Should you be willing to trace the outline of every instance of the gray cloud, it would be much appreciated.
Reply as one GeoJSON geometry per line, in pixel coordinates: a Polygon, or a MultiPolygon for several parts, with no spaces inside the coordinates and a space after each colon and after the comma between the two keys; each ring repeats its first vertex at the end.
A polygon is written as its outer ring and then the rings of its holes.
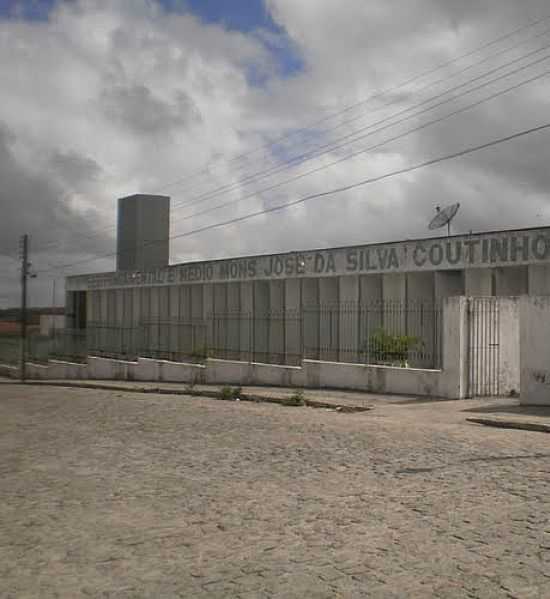
{"type": "Polygon", "coordinates": [[[155,96],[144,84],[135,84],[126,87],[118,86],[110,87],[104,90],[101,101],[103,109],[109,118],[116,122],[125,126],[131,131],[139,135],[162,135],[193,123],[200,122],[201,118],[200,112],[190,96],[180,89],[176,92],[172,102],[168,103],[155,96]]]}
{"type": "MultiPolygon", "coordinates": [[[[256,151],[261,143],[295,130],[466,52],[545,14],[548,0],[416,0],[346,0],[346,10],[331,0],[266,0],[266,6],[304,60],[305,69],[289,78],[281,77],[268,51],[276,42],[265,32],[238,33],[202,23],[190,14],[169,15],[145,0],[81,0],[60,5],[46,23],[0,22],[0,64],[5,82],[0,117],[10,129],[0,131],[0,199],[5,213],[0,223],[3,245],[16,246],[19,233],[31,231],[35,247],[55,242],[61,247],[38,253],[37,262],[69,263],[112,253],[116,198],[130,193],[161,190],[173,196],[173,234],[389,171],[539,124],[548,118],[548,79],[524,87],[418,132],[274,190],[260,192],[265,187],[370,146],[506,86],[504,82],[305,163],[248,185],[239,180],[321,144],[330,142],[419,101],[550,41],[550,35],[528,42],[528,37],[550,26],[550,22],[528,29],[457,64],[318,125],[313,133],[302,132],[273,150],[256,151]],[[249,195],[255,189],[259,195],[222,210],[184,221],[180,218],[197,210],[249,195]],[[522,39],[525,45],[458,76],[453,72],[522,39]],[[176,207],[220,188],[225,189],[218,197],[183,208],[176,207]],[[449,81],[418,92],[419,87],[444,76],[449,81]],[[266,80],[259,86],[247,79],[252,69],[266,80]],[[352,116],[353,123],[330,130],[352,116]],[[238,162],[222,158],[245,154],[238,162]],[[182,183],[164,188],[177,179],[182,183]]],[[[540,134],[503,146],[245,223],[174,241],[171,251],[182,260],[365,242],[428,235],[426,225],[436,205],[459,201],[462,205],[455,227],[461,231],[544,224],[550,211],[547,191],[550,187],[548,134],[540,134]]],[[[68,272],[83,272],[113,268],[112,257],[77,266],[68,272]]],[[[550,61],[528,71],[535,74],[549,68],[550,61]]]]}

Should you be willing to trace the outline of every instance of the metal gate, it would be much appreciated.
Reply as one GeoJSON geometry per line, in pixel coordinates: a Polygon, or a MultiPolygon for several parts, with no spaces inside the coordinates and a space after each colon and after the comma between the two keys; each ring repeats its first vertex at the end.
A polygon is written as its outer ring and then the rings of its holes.
{"type": "Polygon", "coordinates": [[[500,314],[498,298],[494,297],[467,298],[468,365],[468,397],[493,396],[500,394],[500,314]]]}

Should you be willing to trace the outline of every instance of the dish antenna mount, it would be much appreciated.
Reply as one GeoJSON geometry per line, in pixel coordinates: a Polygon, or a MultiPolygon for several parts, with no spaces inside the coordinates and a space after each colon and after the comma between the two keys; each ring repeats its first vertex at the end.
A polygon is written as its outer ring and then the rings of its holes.
{"type": "Polygon", "coordinates": [[[428,228],[431,230],[437,229],[447,225],[448,234],[450,237],[451,229],[451,221],[456,215],[460,206],[459,202],[446,207],[442,209],[438,206],[436,206],[436,214],[430,222],[428,228]]]}

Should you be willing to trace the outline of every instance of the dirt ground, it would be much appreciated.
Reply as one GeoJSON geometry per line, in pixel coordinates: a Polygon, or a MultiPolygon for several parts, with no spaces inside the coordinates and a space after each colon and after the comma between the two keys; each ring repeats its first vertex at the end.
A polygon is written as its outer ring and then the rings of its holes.
{"type": "Polygon", "coordinates": [[[464,422],[466,417],[483,408],[483,402],[373,402],[373,410],[350,415],[319,409],[87,389],[68,389],[1,384],[0,393],[0,598],[100,597],[131,598],[213,597],[235,598],[480,597],[550,598],[550,435],[524,431],[492,429],[464,422]]]}

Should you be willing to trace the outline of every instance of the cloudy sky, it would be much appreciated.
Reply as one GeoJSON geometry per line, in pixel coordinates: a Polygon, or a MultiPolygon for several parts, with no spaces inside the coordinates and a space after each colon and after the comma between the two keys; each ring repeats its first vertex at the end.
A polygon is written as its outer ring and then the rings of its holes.
{"type": "Polygon", "coordinates": [[[39,275],[31,284],[32,304],[50,304],[54,278],[60,303],[64,275],[111,270],[114,266],[116,198],[133,193],[162,193],[172,196],[171,262],[425,236],[435,205],[462,202],[454,231],[460,232],[550,224],[550,134],[543,132],[469,156],[237,224],[190,235],[193,230],[398,169],[550,121],[550,8],[545,0],[205,0],[0,0],[0,307],[18,303],[18,236],[31,235],[31,260],[39,275]]]}

